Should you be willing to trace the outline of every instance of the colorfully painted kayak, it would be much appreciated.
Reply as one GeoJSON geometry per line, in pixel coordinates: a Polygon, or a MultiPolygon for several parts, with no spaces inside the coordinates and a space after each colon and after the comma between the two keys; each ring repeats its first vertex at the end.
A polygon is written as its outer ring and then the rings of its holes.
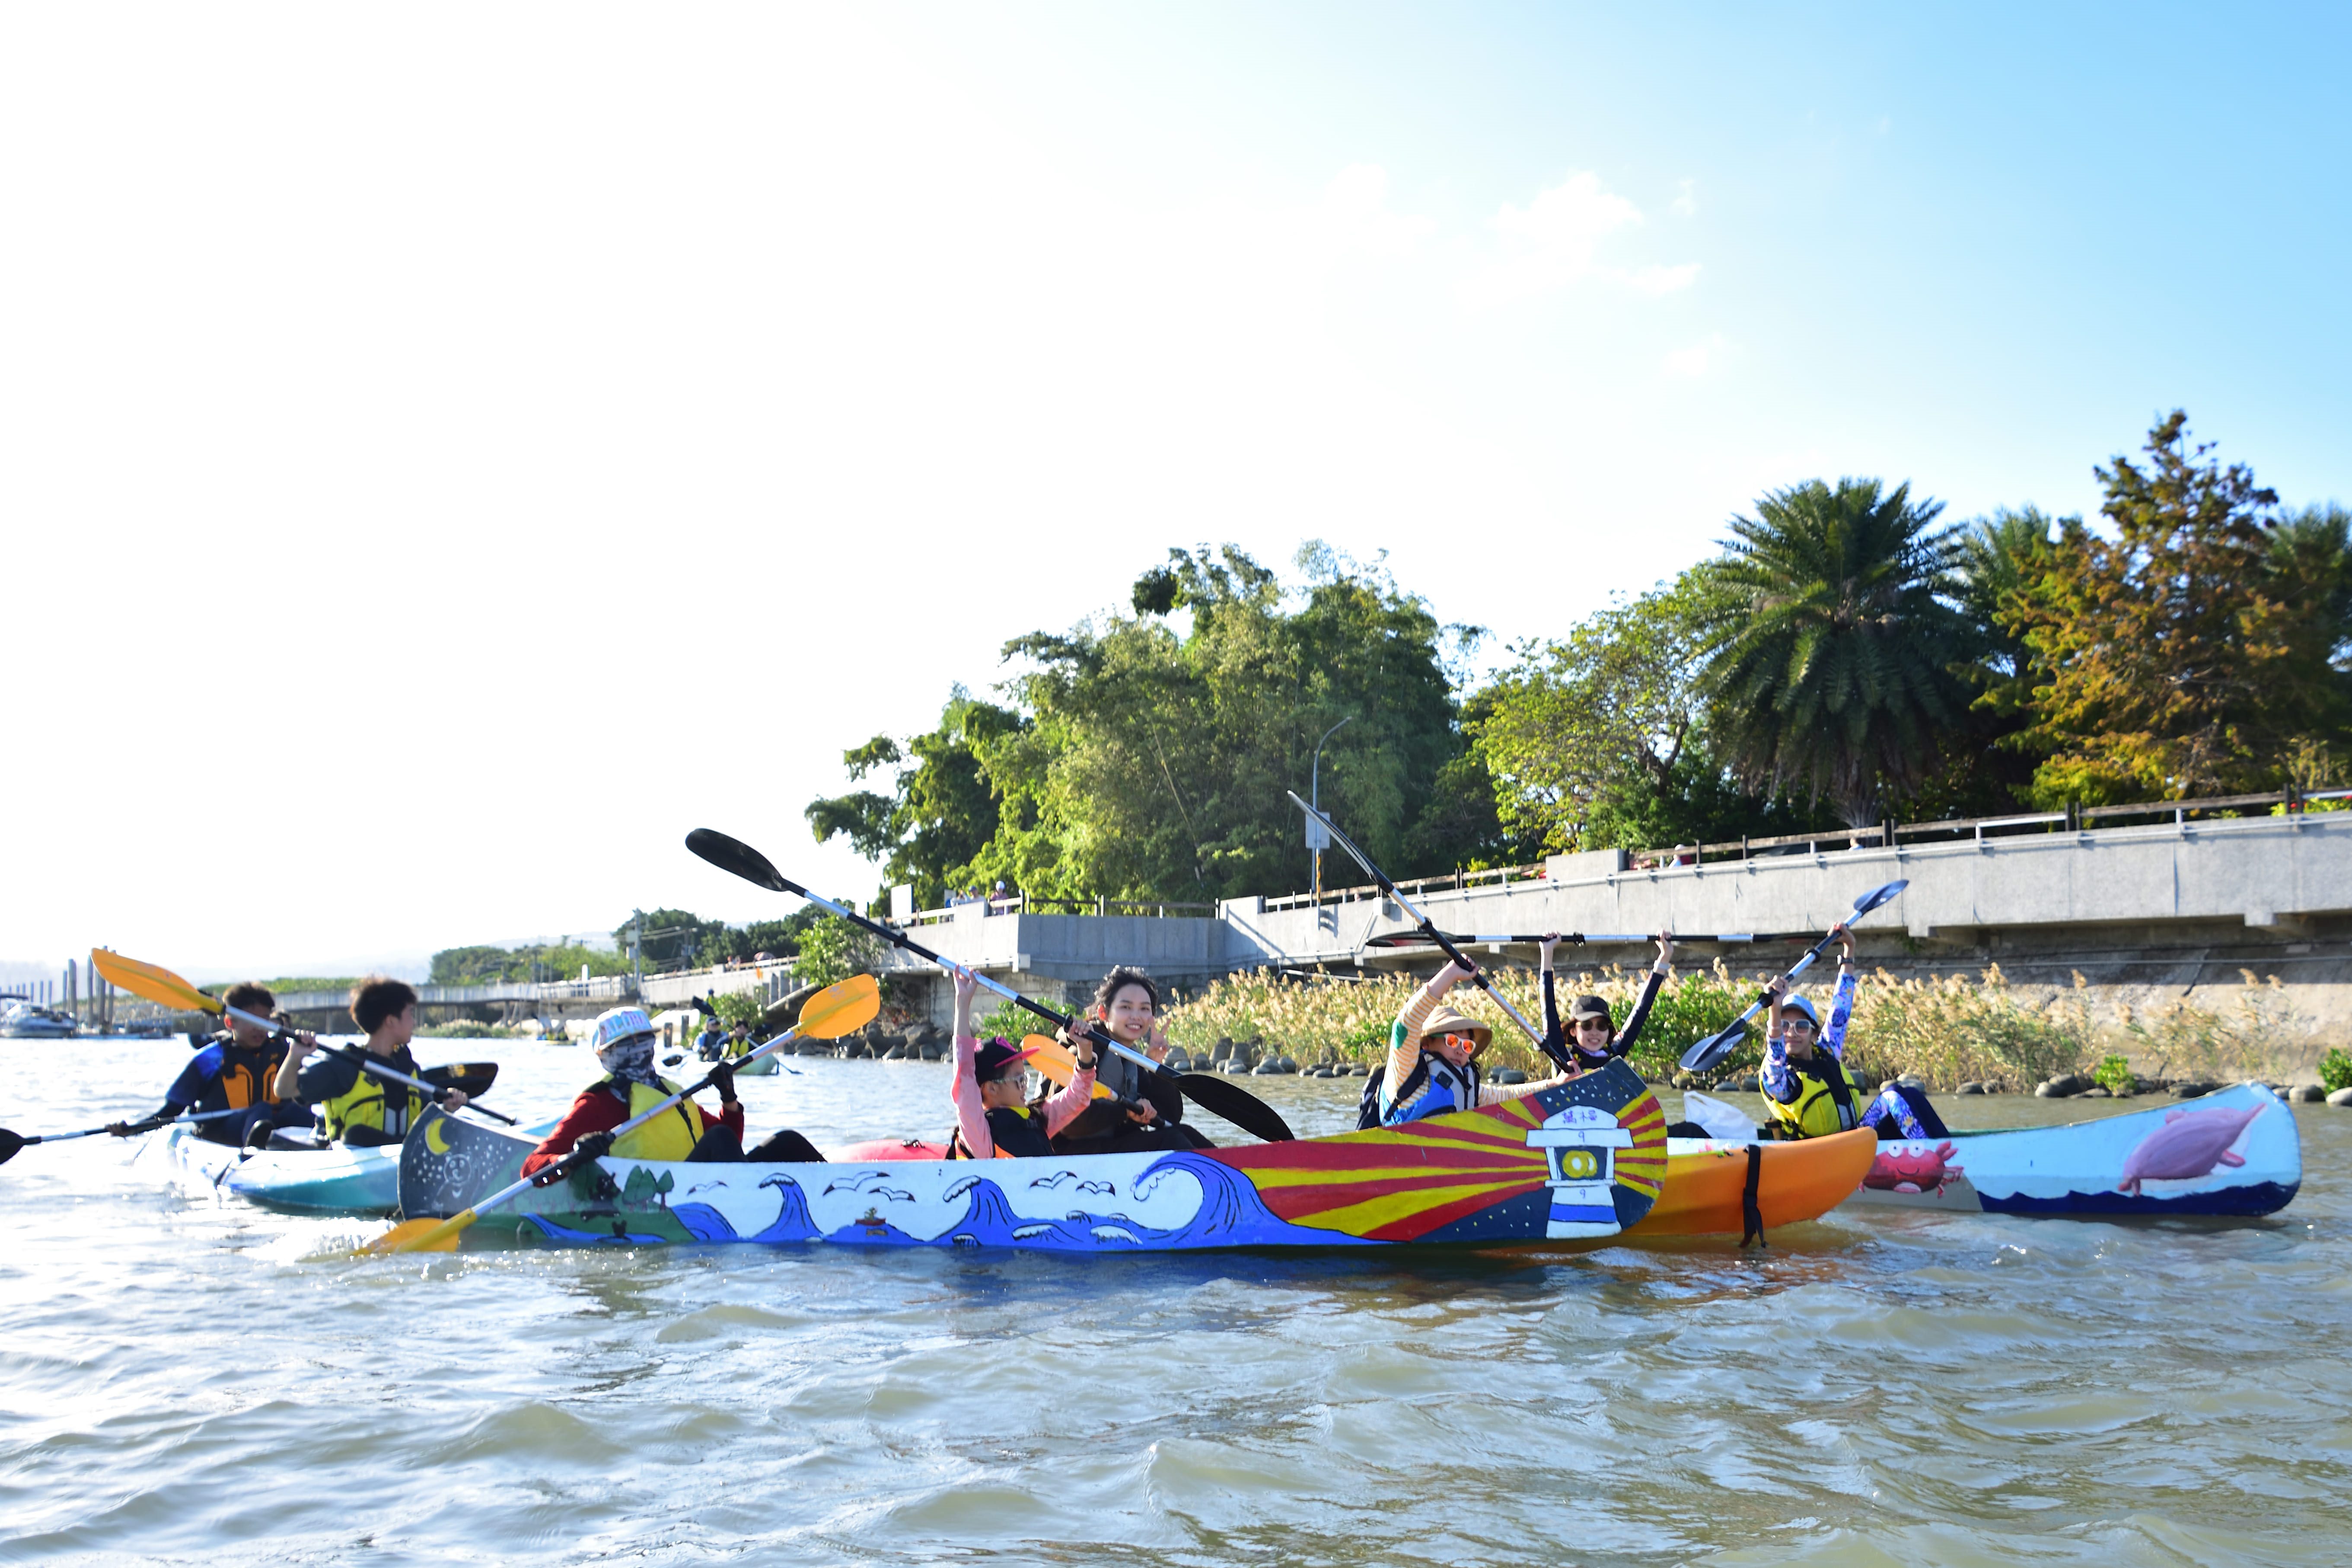
{"type": "Polygon", "coordinates": [[[1852,1196],[1871,1167],[1878,1145],[1874,1132],[1864,1130],[1800,1142],[1745,1143],[1680,1138],[1669,1139],[1665,1182],[1657,1203],[1638,1226],[1629,1227],[1629,1240],[1655,1236],[1744,1235],[1750,1148],[1757,1151],[1756,1204],[1764,1229],[1816,1219],[1852,1196]]]}
{"type": "Polygon", "coordinates": [[[2249,1082],[2195,1100],[2061,1126],[1954,1133],[1946,1139],[1883,1142],[1852,1204],[2042,1215],[2260,1215],[2280,1210],[2296,1195],[2302,1174],[2299,1132],[2292,1110],[2268,1088],[2249,1082]]]}
{"type": "MultiPolygon", "coordinates": [[[[1667,1163],[1664,1112],[1633,1069],[1617,1063],[1533,1097],[1391,1129],[1235,1148],[977,1162],[922,1158],[794,1164],[656,1163],[606,1157],[560,1185],[515,1199],[512,1223],[560,1242],[597,1245],[740,1241],[896,1246],[992,1246],[1075,1252],[1278,1247],[1503,1246],[1610,1240],[1643,1218],[1656,1199],[1667,1163]]],[[[404,1154],[400,1202],[407,1218],[453,1214],[494,1189],[490,1141],[516,1149],[519,1140],[429,1113],[404,1154]]]]}

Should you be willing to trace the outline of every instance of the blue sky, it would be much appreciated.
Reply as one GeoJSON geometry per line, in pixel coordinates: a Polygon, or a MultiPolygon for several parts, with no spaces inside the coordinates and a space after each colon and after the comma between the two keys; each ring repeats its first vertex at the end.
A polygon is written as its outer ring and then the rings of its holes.
{"type": "Polygon", "coordinates": [[[776,910],[682,854],[688,826],[727,826],[816,884],[865,892],[871,868],[807,837],[801,805],[841,787],[844,748],[927,725],[953,681],[987,688],[1003,639],[1109,607],[1169,545],[1232,541],[1276,562],[1312,537],[1389,564],[1445,619],[1538,638],[1697,559],[1762,489],[1822,475],[1907,479],[1961,518],[2031,500],[2060,513],[2095,507],[2094,468],[2173,406],[2293,503],[2352,496],[2346,472],[2347,13],[2341,8],[1345,6],[774,7],[20,8],[0,16],[0,163],[16,237],[0,259],[0,495],[17,581],[103,584],[103,598],[20,592],[0,633],[17,710],[74,713],[144,763],[10,770],[15,877],[0,957],[53,960],[98,942],[192,969],[348,967],[452,943],[598,927],[663,902],[741,919],[776,910]],[[289,895],[219,901],[221,867],[242,857],[289,895]]]}

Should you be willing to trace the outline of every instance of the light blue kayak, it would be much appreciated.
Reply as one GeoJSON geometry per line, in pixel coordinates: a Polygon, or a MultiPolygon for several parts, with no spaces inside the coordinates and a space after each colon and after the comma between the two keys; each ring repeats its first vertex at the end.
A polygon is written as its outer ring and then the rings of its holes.
{"type": "MultiPolygon", "coordinates": [[[[187,1189],[227,1193],[269,1208],[310,1215],[388,1215],[398,1209],[400,1144],[368,1149],[330,1144],[315,1150],[263,1150],[240,1159],[238,1150],[203,1140],[192,1125],[171,1128],[167,1150],[187,1189]]],[[[522,1131],[526,1147],[544,1137],[555,1123],[547,1122],[522,1131]]]]}

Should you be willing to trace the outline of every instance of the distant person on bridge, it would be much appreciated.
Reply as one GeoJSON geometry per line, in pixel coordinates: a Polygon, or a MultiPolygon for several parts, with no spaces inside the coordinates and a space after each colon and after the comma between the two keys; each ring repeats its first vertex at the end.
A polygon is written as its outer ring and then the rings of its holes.
{"type": "Polygon", "coordinates": [[[656,1162],[737,1163],[821,1163],[824,1156],[801,1134],[788,1130],[774,1133],[747,1153],[743,1147],[744,1111],[734,1089],[732,1068],[722,1060],[709,1074],[720,1098],[720,1114],[715,1118],[688,1097],[640,1127],[616,1138],[617,1129],[684,1089],[656,1072],[656,1032],[642,1008],[623,1005],[599,1015],[590,1042],[607,1075],[582,1091],[553,1131],[525,1158],[520,1173],[529,1175],[579,1148],[593,1158],[612,1157],[656,1162]]]}
{"type": "MultiPolygon", "coordinates": [[[[266,1140],[278,1127],[308,1127],[310,1119],[305,1107],[289,1099],[281,1100],[275,1085],[281,1062],[272,1030],[233,1018],[226,1030],[215,1034],[187,1064],[167,1092],[163,1105],[143,1123],[110,1123],[108,1131],[122,1137],[170,1121],[193,1109],[205,1112],[243,1110],[248,1114],[197,1123],[197,1135],[210,1142],[237,1147],[266,1140]]],[[[265,986],[248,982],[231,986],[223,998],[225,1005],[264,1018],[274,1017],[275,997],[265,986]]],[[[291,1038],[305,1053],[317,1043],[310,1034],[297,1031],[291,1038]]]]}
{"type": "MultiPolygon", "coordinates": [[[[331,1056],[312,1066],[302,1065],[316,1044],[314,1037],[303,1034],[289,1050],[274,1079],[273,1090],[279,1101],[303,1101],[318,1106],[328,1139],[362,1149],[402,1143],[429,1098],[411,1085],[378,1079],[345,1058],[331,1056]]],[[[418,994],[412,986],[396,979],[373,974],[354,984],[350,994],[349,1014],[367,1037],[365,1050],[387,1067],[414,1078],[422,1071],[408,1048],[418,1026],[418,994]]],[[[452,1088],[440,1100],[452,1114],[467,1101],[466,1092],[452,1088]]]]}
{"type": "Polygon", "coordinates": [[[1948,1130],[1923,1091],[1889,1081],[1873,1100],[1843,1061],[1843,1049],[1855,995],[1854,938],[1843,922],[1832,930],[1841,943],[1840,971],[1826,1029],[1810,1000],[1787,994],[1788,976],[1777,977],[1768,988],[1772,1001],[1760,1086],[1775,1134],[1784,1140],[1830,1135],[1861,1127],[1874,1127],[1882,1141],[1946,1137],[1948,1130]]]}

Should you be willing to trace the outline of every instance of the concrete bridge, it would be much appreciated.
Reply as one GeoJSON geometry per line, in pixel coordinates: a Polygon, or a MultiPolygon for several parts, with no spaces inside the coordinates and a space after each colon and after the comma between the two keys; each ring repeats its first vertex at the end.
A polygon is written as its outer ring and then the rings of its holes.
{"type": "MultiPolygon", "coordinates": [[[[2294,991],[2299,1009],[2333,1037],[2352,1033],[2352,811],[1975,836],[1954,842],[1885,845],[1630,870],[1621,850],[1552,858],[1539,874],[1414,896],[1417,903],[1450,932],[1820,932],[1850,910],[1854,896],[1884,881],[1908,879],[1906,895],[1860,923],[1863,962],[1907,975],[1977,971],[1994,962],[2022,985],[2066,985],[2079,970],[2105,1003],[2159,1001],[2239,982],[2242,969],[2277,977],[2294,991]]],[[[1411,929],[1396,906],[1366,889],[1341,899],[1231,900],[1213,916],[1164,918],[992,913],[976,905],[919,918],[924,942],[1039,995],[1084,995],[1113,963],[1131,963],[1181,984],[1260,966],[1434,967],[1433,950],[1363,950],[1366,938],[1411,929]]],[[[1791,949],[1693,946],[1679,956],[1703,964],[1720,952],[1741,973],[1770,967],[1791,949]]],[[[1562,950],[1564,970],[1646,963],[1647,943],[1562,950]]],[[[1531,964],[1533,949],[1485,949],[1485,953],[1531,964]]],[[[933,986],[932,1014],[947,1017],[946,986],[933,986]]]]}
{"type": "MultiPolygon", "coordinates": [[[[499,1006],[510,1020],[531,1016],[548,1020],[592,1016],[610,1007],[632,1002],[656,1012],[688,1005],[693,997],[758,992],[772,1002],[795,985],[789,960],[750,966],[675,972],[646,975],[638,984],[628,976],[594,977],[584,981],[494,984],[479,985],[418,985],[420,1013],[429,1016],[432,1010],[499,1006]]],[[[307,1023],[324,1016],[348,1029],[348,993],[339,991],[290,993],[278,998],[279,1012],[301,1015],[307,1023]]]]}

